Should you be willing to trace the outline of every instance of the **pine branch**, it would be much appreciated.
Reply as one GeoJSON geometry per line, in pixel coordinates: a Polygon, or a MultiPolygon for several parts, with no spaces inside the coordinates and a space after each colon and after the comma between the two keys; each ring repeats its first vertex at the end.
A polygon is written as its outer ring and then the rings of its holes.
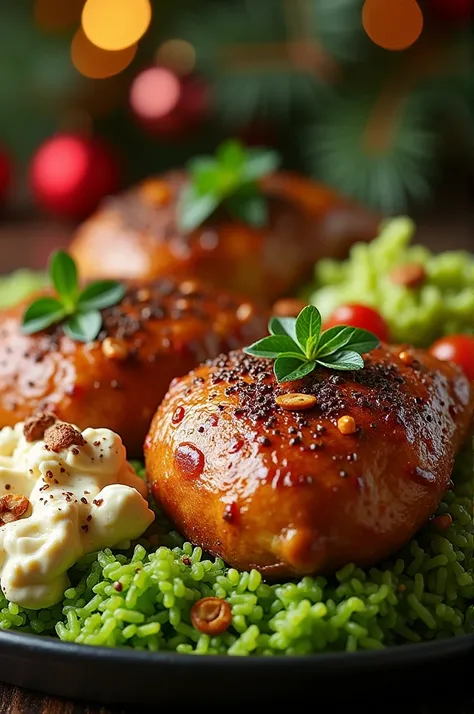
{"type": "Polygon", "coordinates": [[[339,79],[336,44],[337,28],[336,16],[341,27],[340,46],[351,47],[353,36],[365,36],[360,21],[360,0],[227,0],[226,3],[209,4],[207,12],[202,10],[189,17],[180,30],[181,35],[190,41],[196,49],[198,68],[213,81],[218,111],[225,121],[237,124],[258,118],[271,117],[273,121],[290,117],[294,112],[308,112],[319,101],[326,101],[327,89],[339,79]],[[359,25],[340,23],[341,15],[347,17],[346,8],[359,9],[359,25]]]}
{"type": "Polygon", "coordinates": [[[409,199],[424,200],[430,194],[430,182],[433,177],[438,137],[434,128],[436,111],[444,105],[448,80],[457,72],[456,53],[449,42],[443,38],[430,36],[425,37],[399,60],[391,63],[391,69],[367,90],[367,78],[330,105],[316,126],[308,132],[308,162],[314,174],[343,192],[386,212],[405,210],[409,199]]]}

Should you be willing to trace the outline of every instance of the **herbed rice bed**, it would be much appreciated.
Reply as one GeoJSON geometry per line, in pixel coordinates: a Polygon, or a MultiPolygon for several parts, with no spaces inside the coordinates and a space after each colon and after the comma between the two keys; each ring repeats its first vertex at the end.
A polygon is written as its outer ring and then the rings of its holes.
{"type": "Polygon", "coordinates": [[[432,521],[394,558],[378,567],[362,570],[349,563],[332,577],[303,577],[300,581],[267,585],[257,571],[241,572],[227,567],[222,560],[205,558],[201,549],[184,542],[173,530],[164,534],[157,549],[144,539],[126,551],[116,552],[106,549],[85,558],[70,571],[71,586],[59,605],[36,612],[26,610],[0,597],[0,627],[39,634],[53,635],[64,641],[111,647],[118,646],[151,651],[165,650],[196,654],[263,655],[293,655],[327,651],[355,651],[430,640],[474,632],[473,523],[473,502],[474,484],[471,450],[458,457],[454,473],[454,488],[446,493],[436,515],[451,515],[452,525],[441,531],[437,520],[432,521]],[[193,603],[206,596],[225,598],[232,608],[232,624],[226,632],[215,638],[202,634],[191,626],[190,613],[193,603]]]}

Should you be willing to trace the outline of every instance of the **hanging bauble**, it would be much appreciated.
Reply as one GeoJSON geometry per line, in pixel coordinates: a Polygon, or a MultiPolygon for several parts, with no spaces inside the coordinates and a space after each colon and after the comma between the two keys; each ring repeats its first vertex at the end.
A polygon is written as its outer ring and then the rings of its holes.
{"type": "Polygon", "coordinates": [[[119,186],[119,162],[112,150],[99,139],[73,134],[60,133],[46,140],[36,151],[30,164],[30,185],[35,200],[43,209],[56,215],[76,219],[82,219],[94,210],[102,198],[116,191],[119,186]]]}

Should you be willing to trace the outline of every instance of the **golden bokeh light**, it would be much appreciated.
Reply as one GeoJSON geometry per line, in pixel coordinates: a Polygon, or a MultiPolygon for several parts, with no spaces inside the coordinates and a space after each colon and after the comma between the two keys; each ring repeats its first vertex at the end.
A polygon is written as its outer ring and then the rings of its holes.
{"type": "Polygon", "coordinates": [[[41,29],[50,32],[59,32],[70,27],[75,24],[79,23],[85,0],[35,0],[34,11],[34,17],[37,24],[41,29]]]}
{"type": "Polygon", "coordinates": [[[196,62],[196,54],[192,45],[187,41],[179,39],[171,39],[164,42],[158,49],[156,53],[156,60],[158,64],[168,67],[178,74],[183,75],[191,73],[194,70],[196,62]]]}
{"type": "Polygon", "coordinates": [[[362,15],[362,23],[368,35],[374,43],[385,49],[396,51],[405,50],[416,42],[423,29],[423,14],[416,0],[365,0],[362,15]]]}
{"type": "Polygon", "coordinates": [[[137,50],[136,44],[119,51],[106,51],[92,44],[80,27],[75,34],[71,46],[71,60],[76,69],[84,76],[94,79],[103,79],[117,74],[127,67],[134,58],[137,50]]]}
{"type": "Polygon", "coordinates": [[[82,26],[85,34],[91,43],[104,50],[113,51],[119,51],[130,47],[139,41],[148,28],[151,20],[151,6],[149,0],[87,0],[84,6],[82,14],[82,26]]]}

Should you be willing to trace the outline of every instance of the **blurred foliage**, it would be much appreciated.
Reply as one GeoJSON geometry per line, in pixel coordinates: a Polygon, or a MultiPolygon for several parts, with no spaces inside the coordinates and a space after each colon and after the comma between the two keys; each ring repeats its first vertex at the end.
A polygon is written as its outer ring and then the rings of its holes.
{"type": "Polygon", "coordinates": [[[276,144],[288,167],[302,170],[388,213],[405,209],[408,199],[425,200],[436,177],[447,127],[458,126],[457,150],[463,161],[473,163],[472,76],[472,38],[469,26],[448,27],[429,19],[429,2],[425,2],[425,28],[421,39],[408,51],[394,54],[375,47],[360,25],[363,0],[184,0],[154,0],[152,25],[141,42],[134,63],[118,77],[105,80],[86,80],[70,64],[69,49],[75,26],[60,35],[42,32],[34,23],[31,1],[5,2],[0,9],[0,139],[23,165],[40,142],[55,131],[79,128],[84,112],[92,115],[95,130],[113,142],[122,156],[130,183],[148,174],[183,164],[192,154],[212,151],[226,135],[244,135],[254,126],[268,127],[268,143],[276,144]],[[134,120],[128,105],[128,88],[135,73],[153,63],[157,48],[167,39],[179,37],[190,41],[197,52],[196,70],[211,87],[212,114],[203,127],[178,141],[148,136],[134,120]]]}

